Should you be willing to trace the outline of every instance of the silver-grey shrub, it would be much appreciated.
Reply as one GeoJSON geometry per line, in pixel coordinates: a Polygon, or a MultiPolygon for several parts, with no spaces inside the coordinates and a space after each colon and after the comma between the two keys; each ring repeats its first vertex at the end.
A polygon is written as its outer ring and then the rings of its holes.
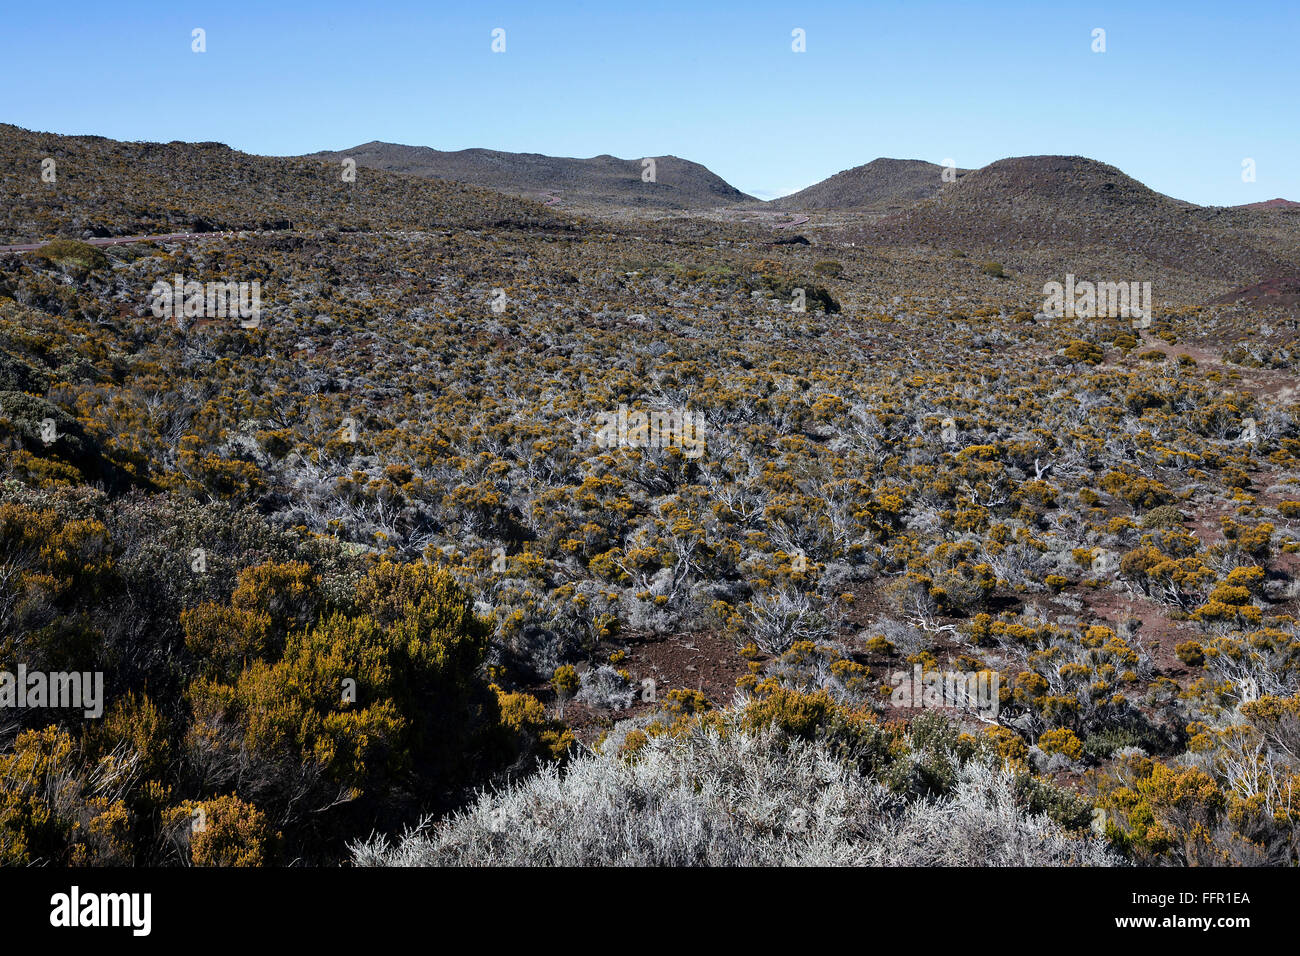
{"type": "Polygon", "coordinates": [[[653,737],[631,758],[612,753],[580,755],[563,770],[551,765],[516,785],[482,796],[467,809],[437,823],[429,821],[393,842],[381,836],[351,847],[356,865],[404,866],[493,865],[518,866],[591,865],[677,866],[824,865],[960,865],[965,866],[1116,865],[1121,861],[1098,839],[1068,834],[1045,816],[1029,815],[1016,804],[1012,778],[1006,771],[983,763],[966,764],[950,797],[907,802],[835,758],[823,745],[786,738],[773,729],[756,734],[699,731],[686,738],[653,737]]]}

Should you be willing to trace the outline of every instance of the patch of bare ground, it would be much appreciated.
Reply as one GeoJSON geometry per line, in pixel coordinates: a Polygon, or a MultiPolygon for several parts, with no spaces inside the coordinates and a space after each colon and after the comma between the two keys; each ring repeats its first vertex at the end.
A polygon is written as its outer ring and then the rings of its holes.
{"type": "Polygon", "coordinates": [[[1300,310],[1300,276],[1274,276],[1247,287],[1235,290],[1212,300],[1211,304],[1244,304],[1256,309],[1275,308],[1293,311],[1300,310]]]}
{"type": "Polygon", "coordinates": [[[1083,615],[1091,622],[1102,623],[1119,633],[1132,634],[1127,639],[1151,659],[1157,676],[1168,677],[1184,688],[1199,676],[1199,670],[1189,669],[1175,654],[1175,645],[1201,636],[1199,631],[1189,623],[1172,619],[1165,608],[1138,592],[1102,589],[1078,594],[1084,605],[1083,615]]]}
{"type": "Polygon", "coordinates": [[[630,637],[622,646],[628,655],[624,664],[638,680],[646,677],[653,678],[659,697],[671,690],[681,689],[699,691],[714,705],[724,706],[730,702],[738,678],[748,672],[745,663],[739,656],[733,640],[715,631],[702,631],[689,634],[630,637]]]}
{"type": "Polygon", "coordinates": [[[1228,360],[1223,346],[1213,342],[1199,342],[1181,341],[1171,344],[1145,330],[1141,330],[1139,344],[1131,353],[1153,350],[1163,353],[1167,360],[1175,360],[1180,356],[1186,355],[1193,359],[1201,369],[1224,369],[1231,379],[1231,388],[1247,391],[1262,399],[1277,401],[1290,400],[1300,384],[1294,370],[1274,368],[1242,366],[1228,360]]]}
{"type": "MultiPolygon", "coordinates": [[[[649,633],[624,635],[618,640],[605,642],[598,648],[597,658],[607,660],[619,650],[624,654],[616,666],[627,671],[640,689],[645,679],[654,680],[654,700],[645,700],[641,690],[628,709],[614,710],[590,706],[575,700],[565,702],[563,713],[565,722],[581,742],[590,746],[618,721],[644,716],[656,711],[665,694],[673,690],[699,691],[715,707],[730,706],[735,692],[737,680],[748,672],[746,662],[738,656],[734,641],[714,630],[686,634],[658,635],[649,633]]],[[[529,689],[554,710],[557,704],[553,690],[548,685],[529,689]]]]}

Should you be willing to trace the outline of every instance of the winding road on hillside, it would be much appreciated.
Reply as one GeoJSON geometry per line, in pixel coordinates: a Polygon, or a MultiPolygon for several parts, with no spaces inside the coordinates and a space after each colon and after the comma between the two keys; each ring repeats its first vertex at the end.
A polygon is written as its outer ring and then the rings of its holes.
{"type": "MultiPolygon", "coordinates": [[[[201,233],[182,233],[93,238],[81,240],[77,240],[93,246],[106,246],[149,241],[177,241],[210,238],[226,238],[238,235],[238,232],[203,232],[201,233]]],[[[56,240],[52,239],[37,242],[11,245],[0,245],[0,253],[35,251],[56,240]]],[[[251,232],[245,231],[249,234],[264,234],[251,232]]]]}
{"type": "Polygon", "coordinates": [[[779,229],[784,229],[803,224],[810,221],[810,217],[805,215],[803,216],[798,216],[792,221],[784,223],[774,224],[774,228],[779,229]]]}

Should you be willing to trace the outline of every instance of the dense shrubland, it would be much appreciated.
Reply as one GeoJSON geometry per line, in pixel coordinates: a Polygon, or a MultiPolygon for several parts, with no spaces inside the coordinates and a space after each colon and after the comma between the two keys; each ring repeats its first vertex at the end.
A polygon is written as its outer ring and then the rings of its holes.
{"type": "MultiPolygon", "coordinates": [[[[1300,422],[1293,411],[1295,328],[1229,308],[1171,307],[1140,332],[1117,320],[1041,320],[1032,288],[942,253],[765,245],[755,233],[668,225],[529,231],[526,215],[491,231],[459,231],[390,195],[392,220],[421,231],[360,236],[315,228],[288,235],[0,257],[0,665],[104,671],[108,702],[102,721],[48,711],[0,712],[0,857],[6,861],[256,863],[339,860],[350,843],[361,861],[1068,862],[1295,862],[1300,422]],[[1000,714],[929,725],[890,706],[888,675],[915,668],[997,674],[1000,714]],[[262,282],[260,327],[220,319],[158,320],[147,307],[153,281],[174,276],[262,282]],[[617,409],[701,412],[706,450],[597,444],[597,420],[617,409]],[[710,638],[728,660],[706,695],[701,664],[652,652],[710,638]],[[358,842],[464,805],[477,787],[505,788],[400,844],[358,842]],[[822,822],[794,836],[762,821],[768,796],[822,822]],[[625,837],[600,843],[593,805],[625,837]],[[945,849],[934,836],[950,825],[970,838],[945,849]],[[835,782],[823,805],[810,782],[824,771],[835,782]]],[[[163,228],[171,219],[141,212],[121,229],[163,228]]],[[[84,197],[76,207],[119,223],[119,210],[84,197]]],[[[10,230],[42,221],[15,205],[10,230]]],[[[469,203],[452,226],[491,216],[469,203]]],[[[171,187],[140,185],[155,201],[171,187]]]]}
{"type": "Polygon", "coordinates": [[[0,546],[6,572],[2,669],[101,671],[109,692],[103,720],[36,710],[6,710],[0,729],[12,751],[0,759],[0,851],[5,862],[126,863],[324,860],[336,858],[343,840],[435,805],[455,806],[469,787],[537,757],[563,754],[568,740],[535,700],[491,686],[483,670],[489,635],[459,586],[441,568],[345,553],[324,539],[305,540],[270,530],[257,514],[165,496],[107,499],[91,491],[40,496],[10,480],[0,505],[0,546]],[[191,555],[202,548],[207,566],[197,571],[191,555]],[[206,814],[206,828],[191,825],[199,810],[206,814]]]}

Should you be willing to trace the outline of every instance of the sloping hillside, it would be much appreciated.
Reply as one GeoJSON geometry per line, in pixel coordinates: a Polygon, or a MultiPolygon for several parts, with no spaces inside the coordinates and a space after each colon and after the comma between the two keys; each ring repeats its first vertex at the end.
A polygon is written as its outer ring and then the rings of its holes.
{"type": "Polygon", "coordinates": [[[478,185],[517,195],[558,199],[560,204],[586,204],[660,208],[709,208],[752,200],[700,164],[672,156],[654,157],[654,182],[643,181],[643,158],[621,159],[608,154],[582,159],[474,148],[457,151],[442,151],[428,147],[372,142],[344,151],[315,153],[306,158],[340,161],[351,157],[361,167],[478,185]]]}
{"type": "Polygon", "coordinates": [[[1066,262],[1080,250],[1099,250],[1138,269],[1145,263],[1200,273],[1201,277],[1244,282],[1260,276],[1287,271],[1297,257],[1294,228],[1274,215],[1253,210],[1199,207],[1155,192],[1112,166],[1083,157],[1033,156],[1000,160],[969,174],[939,195],[865,228],[865,236],[888,244],[922,242],[964,248],[1019,250],[1046,248],[1066,262]]]}
{"type": "MultiPolygon", "coordinates": [[[[942,178],[944,167],[924,161],[881,158],[838,173],[801,191],[770,202],[770,207],[782,210],[849,209],[893,211],[921,200],[936,197],[945,184],[942,178]]],[[[957,170],[959,180],[968,170],[957,170]]]]}
{"type": "Polygon", "coordinates": [[[466,227],[562,225],[553,212],[539,204],[466,185],[415,179],[378,171],[344,183],[340,168],[318,160],[250,156],[218,143],[123,143],[96,136],[59,136],[0,124],[0,190],[6,198],[0,212],[0,243],[49,238],[284,228],[397,229],[452,225],[466,227]],[[43,161],[53,160],[53,183],[42,180],[43,161]]]}

